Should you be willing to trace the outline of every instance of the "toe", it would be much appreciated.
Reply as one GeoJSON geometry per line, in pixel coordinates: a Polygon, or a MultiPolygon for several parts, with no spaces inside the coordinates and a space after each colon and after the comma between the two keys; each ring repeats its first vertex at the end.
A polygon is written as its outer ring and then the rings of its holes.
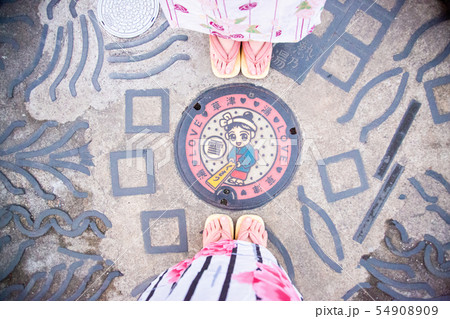
{"type": "Polygon", "coordinates": [[[260,223],[258,223],[257,228],[256,228],[258,233],[262,233],[263,231],[263,225],[260,223]]]}
{"type": "Polygon", "coordinates": [[[232,71],[234,67],[234,63],[230,62],[232,63],[229,63],[226,67],[226,74],[230,74],[232,71]]]}
{"type": "Polygon", "coordinates": [[[221,226],[219,222],[219,219],[215,219],[211,220],[206,226],[203,232],[203,247],[205,247],[211,243],[221,240],[222,234],[221,230],[221,226]]]}
{"type": "Polygon", "coordinates": [[[242,222],[241,227],[242,230],[247,230],[251,227],[252,223],[252,219],[249,217],[248,217],[242,222]]]}
{"type": "Polygon", "coordinates": [[[253,220],[251,225],[250,229],[252,232],[256,232],[256,230],[258,226],[259,222],[255,220],[253,220]]]}
{"type": "Polygon", "coordinates": [[[217,218],[215,219],[214,219],[213,223],[214,231],[216,231],[220,230],[221,227],[220,226],[219,220],[217,218]]]}
{"type": "Polygon", "coordinates": [[[211,237],[210,243],[211,242],[216,242],[220,240],[220,232],[218,232],[214,233],[211,237]]]}
{"type": "Polygon", "coordinates": [[[249,235],[249,230],[252,224],[252,219],[249,217],[245,218],[241,223],[238,235],[238,239],[241,240],[246,240],[249,235]]]}
{"type": "Polygon", "coordinates": [[[214,226],[212,221],[211,220],[208,224],[206,229],[208,234],[209,234],[213,232],[213,226],[214,226]]]}
{"type": "Polygon", "coordinates": [[[262,234],[263,246],[266,247],[267,247],[268,238],[268,234],[267,231],[264,231],[263,236],[262,234]]]}
{"type": "Polygon", "coordinates": [[[225,235],[226,239],[230,239],[232,238],[231,229],[229,221],[229,219],[223,216],[220,219],[220,223],[222,230],[222,231],[225,235]]]}
{"type": "Polygon", "coordinates": [[[250,73],[250,74],[254,75],[255,73],[255,65],[252,63],[248,61],[247,62],[247,66],[250,73]]]}
{"type": "Polygon", "coordinates": [[[221,70],[222,74],[226,74],[226,68],[227,66],[225,62],[223,62],[222,65],[222,69],[221,70]]]}
{"type": "Polygon", "coordinates": [[[207,224],[203,232],[203,248],[211,242],[212,228],[211,230],[212,224],[212,222],[211,222],[207,224]]]}

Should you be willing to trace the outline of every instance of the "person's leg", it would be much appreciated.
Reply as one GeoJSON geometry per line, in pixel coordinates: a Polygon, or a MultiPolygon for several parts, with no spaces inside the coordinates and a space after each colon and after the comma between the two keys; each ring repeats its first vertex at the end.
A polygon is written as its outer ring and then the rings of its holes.
{"type": "Polygon", "coordinates": [[[238,221],[235,238],[238,240],[245,241],[260,245],[267,248],[267,243],[268,235],[264,225],[262,219],[258,219],[254,215],[252,219],[252,217],[248,216],[243,218],[242,223],[238,221]]]}
{"type": "MultiPolygon", "coordinates": [[[[249,65],[249,69],[252,74],[255,75],[259,75],[266,69],[267,63],[271,60],[269,59],[271,58],[267,59],[267,56],[263,56],[263,58],[259,60],[256,64],[257,65],[249,65]]],[[[265,42],[256,41],[250,40],[249,43],[250,47],[252,50],[255,56],[257,56],[261,49],[265,43],[265,42]]]]}
{"type": "MultiPolygon", "coordinates": [[[[216,68],[222,73],[226,74],[230,74],[234,67],[234,65],[235,61],[231,62],[227,64],[223,60],[219,59],[217,59],[216,64],[216,68]]],[[[222,46],[222,47],[228,55],[232,50],[235,41],[233,40],[228,39],[218,38],[219,41],[222,46]]]]}
{"type": "Polygon", "coordinates": [[[230,75],[235,69],[235,65],[239,62],[237,58],[239,51],[240,43],[230,39],[226,39],[214,36],[218,41],[210,42],[210,53],[212,61],[217,71],[222,75],[230,75]]]}
{"type": "MultiPolygon", "coordinates": [[[[236,295],[241,291],[245,291],[246,287],[251,287],[252,291],[255,295],[257,300],[270,300],[287,301],[302,300],[302,296],[293,285],[287,274],[281,267],[273,254],[267,248],[268,236],[262,217],[255,215],[245,215],[238,219],[236,226],[236,234],[235,238],[242,261],[233,271],[232,281],[230,291],[236,295]],[[249,246],[249,244],[244,242],[249,242],[251,247],[249,259],[245,260],[244,256],[248,255],[249,251],[245,246],[249,246]],[[251,264],[256,259],[256,265],[251,264]]],[[[236,296],[230,295],[229,300],[239,300],[236,296]]]]}
{"type": "MultiPolygon", "coordinates": [[[[244,58],[246,59],[246,67],[250,76],[253,76],[257,78],[262,75],[266,76],[270,64],[272,52],[272,43],[267,42],[263,42],[251,40],[243,43],[244,58]]],[[[245,72],[244,75],[249,76],[245,72]]]]}
{"type": "Polygon", "coordinates": [[[223,240],[232,240],[234,235],[233,233],[232,235],[233,227],[230,223],[230,219],[223,215],[221,216],[216,215],[212,215],[210,219],[206,221],[206,224],[203,233],[203,248],[212,243],[223,240]]]}
{"type": "MultiPolygon", "coordinates": [[[[226,271],[234,244],[234,228],[232,219],[229,216],[221,214],[213,214],[207,218],[203,232],[203,248],[192,258],[184,260],[166,270],[157,277],[147,288],[138,299],[141,300],[191,300],[192,296],[190,292],[197,284],[195,282],[198,275],[202,270],[207,262],[209,271],[217,266],[223,268],[226,276],[226,271]],[[210,261],[215,256],[214,261],[210,261]]],[[[213,288],[204,295],[200,293],[200,296],[195,297],[201,300],[207,300],[214,291],[217,296],[220,292],[219,287],[219,283],[213,287],[210,284],[215,280],[208,278],[208,274],[202,274],[203,281],[208,282],[208,288],[213,288]]]]}
{"type": "Polygon", "coordinates": [[[192,258],[181,262],[165,271],[155,279],[138,300],[300,300],[301,296],[292,284],[289,278],[283,269],[279,267],[275,257],[267,249],[267,232],[264,227],[264,222],[261,217],[254,215],[246,215],[239,219],[236,240],[232,240],[233,236],[232,220],[226,215],[212,215],[207,219],[203,233],[204,248],[192,258]]]}

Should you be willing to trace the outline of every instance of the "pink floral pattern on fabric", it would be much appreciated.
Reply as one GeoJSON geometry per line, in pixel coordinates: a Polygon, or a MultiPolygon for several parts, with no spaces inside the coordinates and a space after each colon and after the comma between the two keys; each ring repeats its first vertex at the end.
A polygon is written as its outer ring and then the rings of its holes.
{"type": "Polygon", "coordinates": [[[225,39],[229,39],[230,37],[231,36],[224,35],[216,31],[211,31],[211,35],[217,36],[217,37],[225,39]]]}
{"type": "Polygon", "coordinates": [[[220,240],[222,241],[214,242],[205,247],[196,254],[193,259],[196,259],[203,256],[213,256],[222,255],[231,256],[232,251],[236,246],[236,242],[235,244],[233,240],[220,240]]]}
{"type": "Polygon", "coordinates": [[[239,41],[246,41],[250,40],[275,43],[286,42],[297,42],[310,33],[310,28],[320,23],[320,15],[324,7],[326,0],[284,0],[266,1],[252,0],[248,1],[186,0],[175,0],[173,1],[162,1],[161,6],[171,26],[187,29],[217,36],[226,39],[233,39],[239,41]]]}
{"type": "Polygon", "coordinates": [[[310,19],[315,15],[316,11],[322,7],[325,1],[321,0],[306,0],[308,1],[303,1],[297,6],[296,15],[299,18],[306,19],[310,19]]]}
{"type": "Polygon", "coordinates": [[[208,16],[209,21],[209,25],[203,24],[199,24],[203,27],[211,30],[213,28],[224,33],[224,38],[233,37],[233,34],[241,34],[246,31],[249,26],[246,24],[240,24],[248,17],[237,18],[239,19],[217,18],[213,18],[208,16]]]}
{"type": "Polygon", "coordinates": [[[171,283],[177,282],[178,280],[181,276],[184,271],[190,266],[194,259],[188,259],[180,262],[171,268],[168,273],[168,282],[171,283]]]}
{"type": "Polygon", "coordinates": [[[256,7],[257,5],[257,3],[255,2],[251,3],[249,3],[241,6],[240,5],[239,10],[243,11],[247,10],[251,10],[251,9],[256,7]]]}
{"type": "Polygon", "coordinates": [[[232,251],[236,246],[233,240],[221,240],[223,241],[214,242],[205,247],[192,258],[184,260],[180,262],[171,268],[170,269],[167,274],[169,283],[173,283],[177,282],[185,270],[191,265],[194,260],[204,256],[211,256],[222,255],[231,256],[232,251]]]}
{"type": "Polygon", "coordinates": [[[184,13],[189,13],[189,11],[183,6],[179,4],[174,4],[174,9],[180,11],[184,13]]]}
{"type": "Polygon", "coordinates": [[[301,300],[295,289],[289,279],[280,267],[275,265],[271,266],[260,263],[257,263],[258,268],[257,270],[233,275],[233,279],[241,283],[252,285],[256,295],[264,301],[299,301],[301,300]]]}
{"type": "Polygon", "coordinates": [[[210,21],[209,24],[215,28],[220,31],[224,31],[224,27],[218,24],[213,21],[210,21]]]}

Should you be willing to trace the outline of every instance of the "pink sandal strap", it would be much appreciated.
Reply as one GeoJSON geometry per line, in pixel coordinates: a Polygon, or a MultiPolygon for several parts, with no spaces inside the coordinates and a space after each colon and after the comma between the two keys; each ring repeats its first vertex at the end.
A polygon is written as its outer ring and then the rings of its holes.
{"type": "Polygon", "coordinates": [[[218,54],[221,60],[225,61],[226,65],[227,64],[235,60],[239,51],[240,44],[236,41],[234,42],[230,53],[228,54],[226,53],[217,37],[217,36],[210,35],[210,39],[213,47],[214,49],[218,54]]]}
{"type": "Polygon", "coordinates": [[[251,48],[249,43],[247,42],[243,42],[243,49],[246,57],[249,62],[255,65],[257,63],[269,53],[272,49],[272,43],[268,42],[264,43],[260,50],[256,56],[255,55],[251,48]]]}
{"type": "Polygon", "coordinates": [[[262,243],[262,238],[261,241],[257,238],[255,237],[251,231],[242,231],[244,232],[240,233],[237,239],[237,240],[241,240],[246,238],[249,237],[250,237],[255,244],[261,245],[262,243]]]}

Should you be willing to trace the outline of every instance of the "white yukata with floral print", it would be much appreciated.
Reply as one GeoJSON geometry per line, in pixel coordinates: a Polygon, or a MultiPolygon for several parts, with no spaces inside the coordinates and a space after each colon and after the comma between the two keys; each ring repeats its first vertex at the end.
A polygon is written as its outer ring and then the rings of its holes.
{"type": "Polygon", "coordinates": [[[250,40],[275,43],[286,42],[297,42],[313,31],[315,26],[321,23],[320,16],[326,0],[256,0],[252,1],[236,0],[160,0],[161,6],[167,19],[172,27],[187,29],[239,41],[246,41],[250,40]]]}
{"type": "Polygon", "coordinates": [[[158,276],[139,297],[139,301],[223,301],[227,300],[232,301],[300,301],[304,299],[292,283],[285,271],[279,265],[277,260],[267,248],[249,242],[237,240],[224,240],[211,243],[205,247],[192,258],[183,261],[171,267],[158,276]]]}

